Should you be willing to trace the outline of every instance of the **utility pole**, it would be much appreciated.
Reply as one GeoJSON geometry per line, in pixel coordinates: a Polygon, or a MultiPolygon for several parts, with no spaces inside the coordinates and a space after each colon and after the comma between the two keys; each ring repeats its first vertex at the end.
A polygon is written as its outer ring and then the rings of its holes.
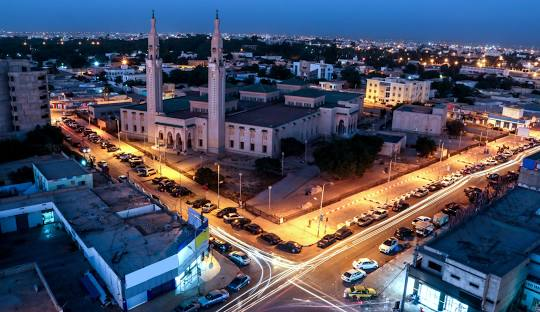
{"type": "Polygon", "coordinates": [[[268,208],[270,214],[271,208],[271,194],[272,186],[270,186],[272,185],[268,186],[268,208]]]}
{"type": "Polygon", "coordinates": [[[117,134],[119,143],[121,142],[120,135],[120,128],[119,119],[116,119],[117,129],[117,134]]]}
{"type": "Polygon", "coordinates": [[[239,184],[240,188],[239,195],[239,206],[241,209],[242,205],[242,174],[240,171],[239,176],[239,181],[240,179],[239,184]]]}
{"type": "Polygon", "coordinates": [[[319,237],[320,233],[320,225],[323,218],[323,204],[325,188],[326,184],[334,184],[332,183],[333,182],[323,183],[322,190],[320,204],[319,213],[318,228],[317,233],[317,237],[319,237]]]}
{"type": "Polygon", "coordinates": [[[392,159],[390,159],[388,174],[388,177],[387,182],[390,182],[391,178],[392,164],[392,159]]]}
{"type": "Polygon", "coordinates": [[[281,155],[282,156],[281,159],[281,174],[283,178],[284,175],[284,152],[282,152],[281,155]]]}
{"type": "Polygon", "coordinates": [[[308,142],[307,140],[308,139],[304,140],[305,147],[305,151],[304,160],[307,165],[307,154],[308,142]]]}
{"type": "Polygon", "coordinates": [[[216,162],[215,164],[217,167],[217,208],[220,209],[220,164],[216,162]]]}

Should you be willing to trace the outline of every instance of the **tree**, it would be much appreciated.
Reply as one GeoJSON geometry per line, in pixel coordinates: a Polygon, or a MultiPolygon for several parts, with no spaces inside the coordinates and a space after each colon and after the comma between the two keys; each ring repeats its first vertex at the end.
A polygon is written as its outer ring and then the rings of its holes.
{"type": "Polygon", "coordinates": [[[435,141],[428,137],[424,136],[420,136],[419,138],[418,136],[415,146],[415,148],[418,153],[421,157],[426,157],[431,154],[436,150],[436,145],[435,141]]]}
{"type": "Polygon", "coordinates": [[[255,168],[258,173],[262,175],[271,176],[277,176],[281,174],[281,163],[279,159],[277,159],[269,157],[263,157],[265,158],[260,158],[255,161],[255,168]]]}
{"type": "Polygon", "coordinates": [[[289,69],[287,67],[278,65],[275,65],[271,66],[270,71],[268,77],[280,80],[285,80],[291,78],[293,75],[289,69]]]}
{"type": "Polygon", "coordinates": [[[356,68],[352,66],[350,66],[345,68],[341,71],[341,75],[342,79],[346,81],[351,88],[359,88],[361,85],[361,77],[360,73],[356,70],[356,68]]]}
{"type": "Polygon", "coordinates": [[[121,76],[117,76],[114,81],[116,84],[120,84],[124,81],[123,80],[121,76]]]}
{"type": "Polygon", "coordinates": [[[406,74],[410,74],[410,75],[419,73],[418,72],[418,67],[412,63],[409,63],[404,67],[403,72],[406,74]]]}
{"type": "Polygon", "coordinates": [[[459,136],[463,130],[464,129],[464,125],[462,121],[458,120],[448,120],[446,124],[447,130],[449,135],[454,136],[459,136]]]}
{"type": "Polygon", "coordinates": [[[356,135],[349,139],[337,139],[330,142],[325,142],[315,149],[313,154],[315,162],[320,169],[331,173],[341,177],[358,176],[362,176],[366,170],[370,167],[382,148],[383,142],[381,138],[374,136],[368,136],[356,135]]]}
{"type": "Polygon", "coordinates": [[[284,152],[285,156],[295,156],[302,155],[305,151],[305,144],[301,142],[294,138],[290,137],[291,138],[285,138],[281,139],[281,148],[282,152],[284,152]]]}
{"type": "MultiPolygon", "coordinates": [[[[216,172],[215,172],[211,169],[207,167],[202,167],[204,168],[199,168],[196,172],[194,180],[198,183],[202,185],[206,185],[209,189],[213,190],[217,190],[218,180],[218,176],[216,172]]],[[[221,174],[219,178],[220,184],[224,182],[224,178],[221,174]]]]}

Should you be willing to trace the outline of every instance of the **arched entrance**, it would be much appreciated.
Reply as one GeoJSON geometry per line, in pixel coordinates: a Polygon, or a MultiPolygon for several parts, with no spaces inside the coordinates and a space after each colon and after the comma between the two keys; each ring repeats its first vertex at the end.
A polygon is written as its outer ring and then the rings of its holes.
{"type": "Polygon", "coordinates": [[[343,135],[344,134],[346,130],[345,127],[343,119],[342,121],[341,119],[338,125],[337,131],[339,135],[343,135]]]}
{"type": "Polygon", "coordinates": [[[181,137],[181,136],[178,132],[176,135],[176,150],[178,151],[182,151],[183,149],[183,143],[181,137]]]}
{"type": "Polygon", "coordinates": [[[167,134],[167,138],[166,147],[170,149],[172,149],[174,145],[174,142],[173,137],[171,132],[168,132],[167,134]]]}
{"type": "Polygon", "coordinates": [[[192,133],[188,132],[187,143],[187,148],[190,149],[192,148],[192,141],[191,134],[192,133]]]}

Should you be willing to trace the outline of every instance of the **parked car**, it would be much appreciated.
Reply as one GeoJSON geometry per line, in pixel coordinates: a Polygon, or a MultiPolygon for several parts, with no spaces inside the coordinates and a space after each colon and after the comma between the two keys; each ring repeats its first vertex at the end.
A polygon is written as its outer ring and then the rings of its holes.
{"type": "Polygon", "coordinates": [[[229,294],[227,290],[223,289],[218,289],[220,290],[213,290],[209,292],[206,296],[202,296],[198,298],[198,302],[201,306],[202,308],[206,308],[211,306],[225,301],[229,298],[229,294]]]}
{"type": "Polygon", "coordinates": [[[211,244],[213,248],[214,249],[222,253],[228,252],[233,249],[231,243],[225,242],[214,237],[210,237],[209,240],[209,244],[211,244]]]}
{"type": "Polygon", "coordinates": [[[426,216],[420,216],[416,218],[412,221],[413,228],[417,222],[422,221],[427,222],[431,222],[431,218],[426,216]]]}
{"type": "Polygon", "coordinates": [[[156,174],[157,173],[155,169],[151,168],[145,168],[143,169],[138,171],[138,175],[142,177],[148,177],[156,174]]]}
{"type": "Polygon", "coordinates": [[[354,220],[358,226],[363,227],[365,227],[371,224],[374,220],[371,216],[365,215],[366,216],[355,217],[354,220]]]}
{"type": "Polygon", "coordinates": [[[250,223],[243,226],[243,229],[250,233],[250,234],[257,235],[263,232],[263,230],[258,224],[252,223],[250,223]]]}
{"type": "Polygon", "coordinates": [[[418,191],[417,189],[413,195],[413,196],[417,198],[421,198],[427,196],[429,192],[429,190],[425,188],[419,188],[418,191]]]}
{"type": "Polygon", "coordinates": [[[217,205],[210,202],[208,203],[206,203],[202,208],[202,212],[205,213],[209,213],[218,207],[217,206],[217,205]]]}
{"type": "Polygon", "coordinates": [[[442,208],[442,212],[450,216],[456,216],[461,209],[462,208],[461,205],[453,202],[448,204],[447,204],[443,210],[442,208]]]}
{"type": "Polygon", "coordinates": [[[324,236],[318,241],[317,246],[320,248],[325,248],[331,245],[336,242],[337,239],[336,238],[334,234],[328,234],[324,236]]]}
{"type": "Polygon", "coordinates": [[[432,223],[437,227],[441,227],[445,225],[449,221],[449,217],[447,214],[440,212],[438,213],[437,213],[433,216],[432,223]]]}
{"type": "Polygon", "coordinates": [[[230,223],[233,228],[237,229],[241,229],[246,225],[250,223],[251,223],[251,219],[243,217],[234,220],[230,223]]]}
{"type": "Polygon", "coordinates": [[[372,299],[374,298],[378,295],[375,289],[366,287],[361,285],[355,285],[357,286],[350,287],[345,289],[343,295],[345,299],[351,299],[355,300],[364,299],[372,299]]]}
{"type": "Polygon", "coordinates": [[[219,218],[223,218],[226,215],[230,213],[235,213],[237,212],[237,208],[233,207],[226,207],[217,212],[216,216],[219,218]]]}
{"type": "Polygon", "coordinates": [[[251,279],[249,276],[243,273],[239,273],[231,282],[227,287],[227,289],[231,292],[237,292],[241,289],[245,287],[250,283],[251,279]]]}
{"type": "Polygon", "coordinates": [[[342,274],[341,277],[342,280],[347,283],[352,283],[357,281],[363,278],[367,275],[365,271],[357,269],[350,269],[342,274]]]}
{"type": "Polygon", "coordinates": [[[377,221],[380,220],[384,219],[384,218],[388,217],[388,212],[385,210],[381,209],[377,209],[373,211],[372,215],[373,219],[377,221]]]}
{"type": "Polygon", "coordinates": [[[379,247],[379,251],[385,254],[391,254],[399,250],[399,243],[397,238],[393,237],[390,238],[385,240],[379,247]]]}
{"type": "Polygon", "coordinates": [[[415,224],[415,231],[418,236],[422,237],[426,237],[430,235],[435,229],[434,225],[430,222],[422,221],[420,221],[415,224]]]}
{"type": "Polygon", "coordinates": [[[496,173],[493,173],[486,176],[486,178],[491,182],[498,182],[500,178],[500,175],[496,173]]]}
{"type": "Polygon", "coordinates": [[[233,251],[228,254],[228,257],[231,261],[240,266],[244,266],[249,265],[249,264],[251,260],[248,256],[247,254],[242,251],[233,251]]]}
{"type": "Polygon", "coordinates": [[[178,306],[174,309],[174,312],[198,312],[201,307],[202,306],[198,303],[194,302],[186,305],[182,305],[178,306]]]}
{"type": "Polygon", "coordinates": [[[443,187],[446,187],[452,185],[454,183],[454,179],[451,178],[451,177],[447,177],[445,178],[440,182],[443,187]]]}
{"type": "Polygon", "coordinates": [[[165,178],[167,177],[161,176],[159,177],[154,177],[151,182],[155,185],[160,183],[162,181],[168,178],[165,178]]]}
{"type": "Polygon", "coordinates": [[[412,238],[414,236],[414,232],[412,229],[405,227],[401,227],[395,230],[394,235],[397,239],[404,240],[408,238],[412,238]]]}
{"type": "Polygon", "coordinates": [[[406,202],[400,201],[393,206],[392,211],[393,211],[397,212],[402,211],[410,207],[410,204],[406,202]]]}
{"type": "Polygon", "coordinates": [[[229,213],[223,217],[224,222],[226,223],[230,223],[234,220],[243,218],[245,218],[237,213],[229,213]]]}
{"type": "Polygon", "coordinates": [[[335,232],[335,238],[339,240],[345,239],[347,237],[352,235],[353,234],[352,230],[351,230],[347,227],[343,227],[339,229],[335,232]]]}
{"type": "Polygon", "coordinates": [[[205,204],[210,202],[210,200],[204,198],[200,198],[190,203],[191,204],[193,208],[200,208],[205,205],[205,204]]]}
{"type": "Polygon", "coordinates": [[[361,270],[374,270],[378,268],[379,266],[377,261],[367,258],[360,258],[356,260],[354,260],[352,264],[353,268],[361,270]]]}
{"type": "Polygon", "coordinates": [[[302,250],[302,245],[301,245],[296,242],[292,241],[287,241],[289,242],[279,243],[277,246],[278,249],[291,253],[296,254],[300,253],[302,250]]]}
{"type": "Polygon", "coordinates": [[[265,242],[270,245],[276,245],[282,241],[279,236],[273,233],[268,233],[268,232],[260,235],[259,238],[265,242]]]}
{"type": "Polygon", "coordinates": [[[115,152],[119,150],[119,148],[113,145],[114,146],[111,146],[107,147],[107,152],[115,152]]]}
{"type": "Polygon", "coordinates": [[[128,180],[128,177],[125,175],[121,175],[117,177],[118,181],[120,182],[124,182],[128,180]]]}

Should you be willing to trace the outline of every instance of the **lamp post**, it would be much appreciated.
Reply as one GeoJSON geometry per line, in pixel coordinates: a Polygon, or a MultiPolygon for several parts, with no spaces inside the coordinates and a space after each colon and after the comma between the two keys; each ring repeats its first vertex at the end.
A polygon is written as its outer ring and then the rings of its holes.
{"type": "Polygon", "coordinates": [[[317,233],[317,237],[319,237],[320,233],[320,225],[323,218],[323,202],[324,198],[325,186],[328,184],[333,185],[333,182],[328,182],[323,184],[322,189],[320,204],[319,211],[319,216],[317,233]]]}
{"type": "Polygon", "coordinates": [[[284,152],[282,152],[281,155],[282,156],[281,159],[281,175],[284,176],[284,152]]]}
{"type": "Polygon", "coordinates": [[[240,186],[239,195],[239,206],[241,209],[242,205],[242,174],[240,171],[239,176],[239,188],[240,186]]]}
{"type": "Polygon", "coordinates": [[[271,208],[271,194],[272,186],[270,186],[272,185],[268,186],[268,208],[270,214],[271,208]]]}
{"type": "Polygon", "coordinates": [[[215,164],[217,167],[217,208],[220,209],[220,164],[216,162],[215,164]]]}
{"type": "Polygon", "coordinates": [[[308,139],[304,140],[305,147],[305,151],[304,160],[307,165],[307,154],[308,142],[307,140],[308,139]]]}
{"type": "Polygon", "coordinates": [[[119,121],[120,120],[116,119],[117,129],[117,134],[119,143],[121,142],[120,135],[120,126],[119,121]]]}
{"type": "Polygon", "coordinates": [[[390,159],[389,166],[388,177],[387,182],[390,182],[391,178],[392,164],[392,159],[390,159]]]}

